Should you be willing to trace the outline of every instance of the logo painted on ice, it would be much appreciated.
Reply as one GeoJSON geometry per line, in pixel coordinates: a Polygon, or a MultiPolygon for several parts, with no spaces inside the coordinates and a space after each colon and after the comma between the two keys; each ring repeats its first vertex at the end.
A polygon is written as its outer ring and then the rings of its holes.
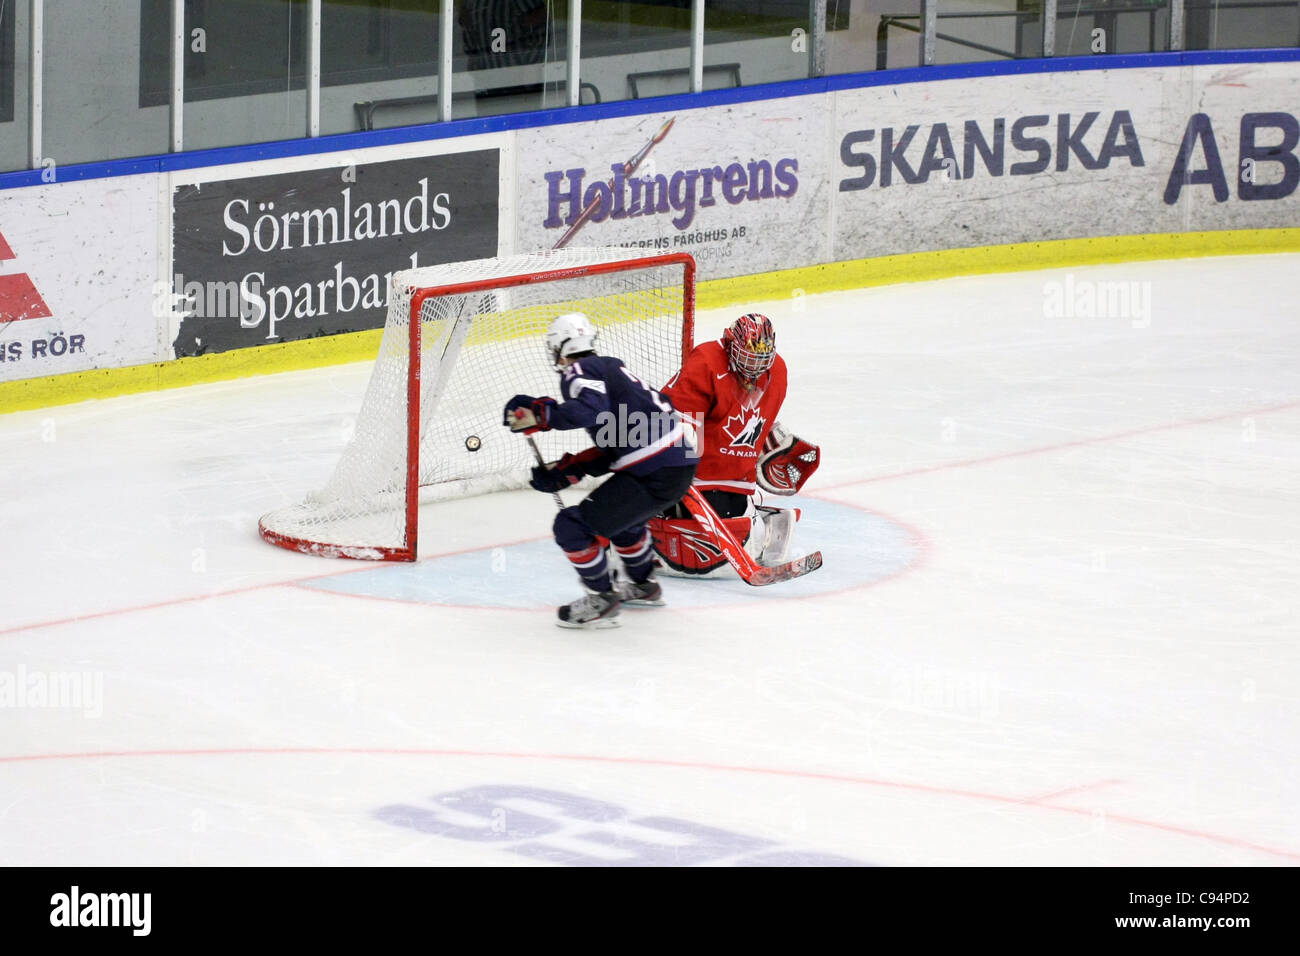
{"type": "Polygon", "coordinates": [[[727,862],[740,866],[858,866],[871,865],[837,855],[788,849],[770,841],[667,816],[633,816],[621,806],[581,795],[534,787],[513,785],[485,785],[432,796],[427,806],[391,805],[377,809],[373,815],[381,821],[429,835],[477,843],[494,843],[504,850],[539,861],[572,866],[686,866],[727,862]]]}

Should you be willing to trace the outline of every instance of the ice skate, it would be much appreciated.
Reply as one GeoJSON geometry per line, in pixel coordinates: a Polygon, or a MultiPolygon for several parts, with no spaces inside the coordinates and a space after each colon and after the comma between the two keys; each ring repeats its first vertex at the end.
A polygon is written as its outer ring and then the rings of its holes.
{"type": "Polygon", "coordinates": [[[619,626],[618,615],[621,601],[618,594],[614,591],[597,592],[587,589],[583,597],[558,609],[557,624],[562,627],[571,628],[606,628],[619,626]]]}
{"type": "Polygon", "coordinates": [[[659,607],[665,604],[661,587],[653,572],[645,581],[636,582],[619,577],[616,583],[617,593],[622,605],[633,607],[659,607]]]}

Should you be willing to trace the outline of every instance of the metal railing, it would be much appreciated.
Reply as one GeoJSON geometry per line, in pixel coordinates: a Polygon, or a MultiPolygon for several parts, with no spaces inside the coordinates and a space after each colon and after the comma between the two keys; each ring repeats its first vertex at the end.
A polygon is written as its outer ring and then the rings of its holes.
{"type": "MultiPolygon", "coordinates": [[[[881,16],[876,32],[876,70],[887,70],[889,29],[896,28],[918,34],[922,32],[922,16],[918,14],[886,14],[881,16]]],[[[1034,21],[1040,19],[1041,11],[993,11],[968,13],[936,14],[936,20],[1010,17],[1034,21]]],[[[934,38],[1007,58],[1021,58],[1020,51],[1007,51],[980,43],[936,31],[934,38]]]]}
{"type": "MultiPolygon", "coordinates": [[[[1216,10],[1221,11],[1275,8],[1300,8],[1300,0],[1247,0],[1243,2],[1221,3],[1214,0],[1170,0],[1153,4],[1142,0],[1098,6],[1077,6],[1057,13],[1057,4],[1049,1],[1039,10],[944,13],[932,14],[935,20],[994,18],[1010,18],[1031,23],[1049,17],[1056,21],[1086,17],[1112,18],[1121,14],[1147,14],[1147,50],[1157,51],[1156,15],[1164,11],[1169,11],[1167,49],[1183,50],[1184,11],[1216,10]]],[[[924,13],[882,14],[876,30],[876,70],[888,69],[890,29],[920,34],[924,31],[924,13]]],[[[1041,52],[1026,54],[1021,48],[1021,31],[1017,28],[1015,50],[1007,50],[936,30],[934,38],[1010,60],[1054,56],[1054,43],[1045,40],[1041,52]]],[[[1300,17],[1294,39],[1293,44],[1300,47],[1300,17]]]]}
{"type": "MultiPolygon", "coordinates": [[[[528,108],[543,108],[547,92],[563,93],[567,101],[567,79],[557,80],[455,91],[452,98],[455,102],[470,100],[481,103],[496,99],[513,98],[534,101],[528,108]]],[[[439,94],[431,94],[386,98],[353,103],[359,130],[368,131],[376,129],[375,112],[415,107],[440,107],[439,94]]],[[[590,103],[601,103],[602,99],[598,88],[593,84],[585,81],[580,83],[581,90],[591,93],[590,103]]]]}

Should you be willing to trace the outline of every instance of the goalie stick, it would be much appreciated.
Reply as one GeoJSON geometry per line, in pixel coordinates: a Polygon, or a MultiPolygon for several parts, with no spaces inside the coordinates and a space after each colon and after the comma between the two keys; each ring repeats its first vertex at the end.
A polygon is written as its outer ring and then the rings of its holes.
{"type": "Polygon", "coordinates": [[[682,504],[702,527],[713,537],[717,545],[732,566],[746,583],[752,586],[765,586],[808,574],[822,566],[823,561],[820,550],[777,566],[770,567],[758,564],[730,532],[714,510],[693,486],[682,500],[682,504]]]}

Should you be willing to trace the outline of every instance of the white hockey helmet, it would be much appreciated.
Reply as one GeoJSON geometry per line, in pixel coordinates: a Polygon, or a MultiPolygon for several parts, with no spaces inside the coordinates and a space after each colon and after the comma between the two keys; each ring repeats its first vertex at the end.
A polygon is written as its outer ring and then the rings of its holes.
{"type": "Polygon", "coordinates": [[[546,334],[546,344],[553,363],[559,368],[560,359],[576,354],[593,351],[597,332],[585,314],[576,312],[559,315],[551,324],[546,334]]]}

